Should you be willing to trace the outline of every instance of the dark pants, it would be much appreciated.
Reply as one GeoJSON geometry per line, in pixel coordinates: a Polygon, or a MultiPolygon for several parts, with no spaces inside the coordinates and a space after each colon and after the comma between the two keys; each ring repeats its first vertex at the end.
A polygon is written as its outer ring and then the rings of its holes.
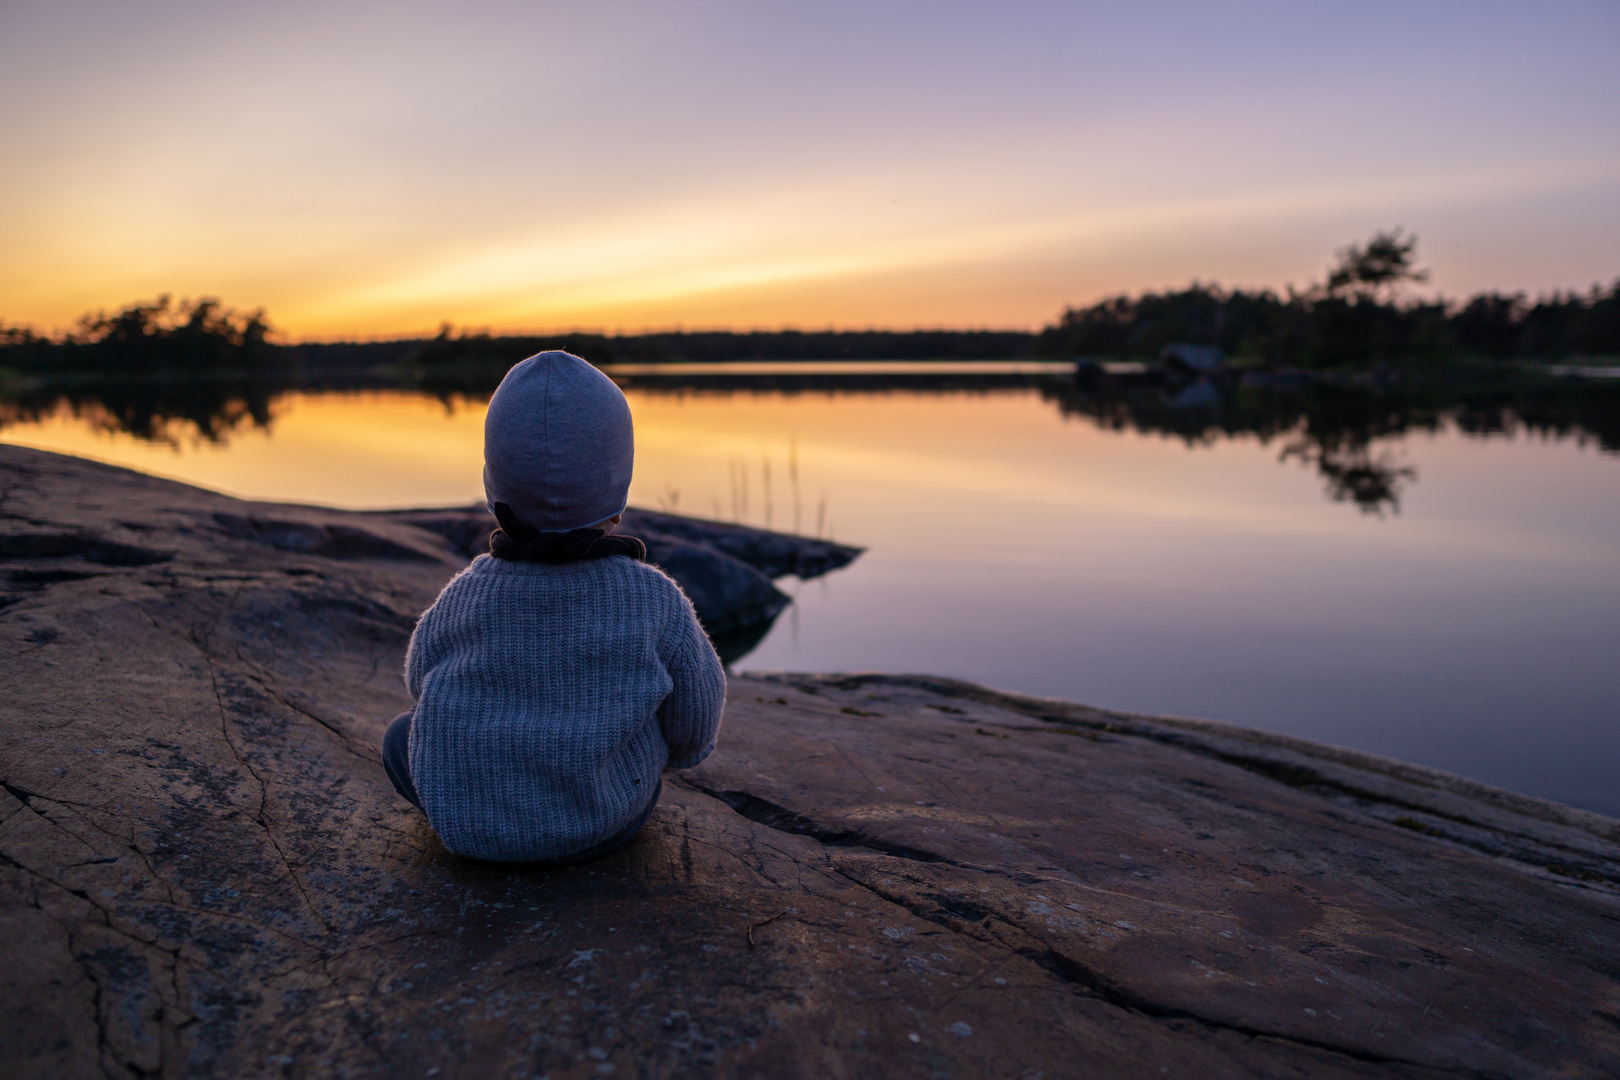
{"type": "MultiPolygon", "coordinates": [[[[414,709],[398,715],[388,726],[383,737],[383,763],[386,774],[399,794],[420,809],[421,803],[409,771],[409,736],[414,709]]],[[[535,865],[566,865],[590,860],[607,854],[627,844],[646,823],[656,806],[661,794],[662,782],[660,777],[645,810],[627,827],[601,843],[583,851],[557,859],[540,861],[535,865]]]]}
{"type": "Polygon", "coordinates": [[[408,741],[414,710],[408,710],[392,720],[385,731],[383,742],[383,766],[388,777],[399,794],[420,809],[421,803],[409,772],[408,741]]]}

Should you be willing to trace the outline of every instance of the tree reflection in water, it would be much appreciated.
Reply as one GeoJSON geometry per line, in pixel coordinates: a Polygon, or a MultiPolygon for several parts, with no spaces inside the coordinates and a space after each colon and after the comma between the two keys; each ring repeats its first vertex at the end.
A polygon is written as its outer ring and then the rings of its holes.
{"type": "Polygon", "coordinates": [[[270,429],[275,399],[292,388],[288,383],[262,380],[198,378],[165,380],[143,379],[119,380],[106,379],[62,387],[0,387],[0,430],[19,423],[40,422],[64,411],[98,432],[126,433],[145,441],[177,447],[183,442],[225,443],[231,434],[246,428],[270,429]]]}
{"type": "Polygon", "coordinates": [[[1083,367],[1076,381],[1044,384],[1041,392],[1066,414],[1085,416],[1107,429],[1159,433],[1199,445],[1245,435],[1282,443],[1280,459],[1315,466],[1331,500],[1352,503],[1367,514],[1398,513],[1403,489],[1418,479],[1417,469],[1402,462],[1387,443],[1411,432],[1434,432],[1447,425],[1473,437],[1511,437],[1519,432],[1596,443],[1603,451],[1620,454],[1620,388],[1611,381],[1563,380],[1508,370],[1423,373],[1378,372],[1339,379],[1282,373],[1229,374],[1219,378],[1178,379],[1154,369],[1118,376],[1083,367]]]}
{"type": "MultiPolygon", "coordinates": [[[[1432,432],[1449,425],[1473,437],[1510,437],[1521,432],[1597,443],[1604,452],[1620,453],[1620,380],[1563,380],[1502,370],[1443,374],[1379,373],[1339,379],[1270,372],[1178,379],[1157,368],[1116,377],[1083,365],[1078,377],[978,375],[894,375],[671,377],[632,380],[643,393],[682,393],[697,387],[710,390],[861,393],[1036,390],[1064,414],[1085,417],[1104,429],[1164,434],[1197,446],[1243,435],[1281,444],[1280,459],[1315,467],[1331,500],[1352,503],[1365,513],[1399,512],[1401,492],[1419,476],[1385,444],[1410,432],[1432,432]]],[[[413,389],[447,400],[453,397],[488,399],[504,371],[477,369],[440,384],[369,377],[311,386],[294,379],[211,378],[100,379],[63,385],[0,383],[0,429],[66,412],[91,427],[173,447],[187,441],[220,444],[242,429],[271,429],[276,398],[295,390],[413,389]]]]}
{"type": "Polygon", "coordinates": [[[1398,513],[1401,484],[1418,478],[1415,467],[1398,465],[1386,450],[1376,454],[1365,443],[1355,442],[1320,446],[1301,436],[1284,446],[1281,456],[1282,460],[1293,458],[1315,465],[1324,479],[1327,493],[1336,502],[1352,501],[1363,512],[1381,515],[1387,509],[1398,513]]]}

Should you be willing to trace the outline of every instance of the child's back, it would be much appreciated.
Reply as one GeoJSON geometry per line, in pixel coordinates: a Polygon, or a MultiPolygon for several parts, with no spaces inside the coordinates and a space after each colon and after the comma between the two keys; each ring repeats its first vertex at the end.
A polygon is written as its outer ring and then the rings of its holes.
{"type": "Polygon", "coordinates": [[[513,368],[492,401],[486,431],[486,489],[504,527],[485,554],[449,583],[417,625],[407,657],[406,680],[417,707],[395,725],[408,724],[408,777],[403,777],[403,729],[385,739],[385,761],[401,792],[421,806],[447,847],[460,855],[503,861],[563,860],[623,843],[646,819],[656,801],[662,768],[695,766],[713,749],[726,687],[720,663],[679,586],[663,572],[639,560],[640,543],[584,529],[617,521],[629,480],[629,416],[621,394],[603,375],[566,353],[543,353],[513,368]]]}
{"type": "Polygon", "coordinates": [[[484,556],[451,583],[416,627],[407,661],[407,685],[417,703],[410,746],[410,771],[429,820],[451,851],[492,860],[555,859],[596,846],[642,816],[654,797],[662,768],[694,766],[711,751],[725,689],[719,663],[678,586],[660,571],[623,555],[551,566],[484,556]]]}

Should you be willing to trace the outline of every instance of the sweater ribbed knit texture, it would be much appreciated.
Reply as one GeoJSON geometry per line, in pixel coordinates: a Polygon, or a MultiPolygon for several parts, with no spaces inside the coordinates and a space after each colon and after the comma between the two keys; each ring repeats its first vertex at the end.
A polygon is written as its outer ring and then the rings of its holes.
{"type": "Polygon", "coordinates": [[[725,694],[724,670],[679,585],[657,568],[620,555],[558,565],[496,560],[484,554],[448,584],[413,632],[406,663],[407,688],[417,703],[409,743],[410,772],[429,822],[452,853],[500,862],[559,859],[601,843],[629,825],[649,806],[663,767],[687,768],[700,763],[714,748],[725,694]]]}

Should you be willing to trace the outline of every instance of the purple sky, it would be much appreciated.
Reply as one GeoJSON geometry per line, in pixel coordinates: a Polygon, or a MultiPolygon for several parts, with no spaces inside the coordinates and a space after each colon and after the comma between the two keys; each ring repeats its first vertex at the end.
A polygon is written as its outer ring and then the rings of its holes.
{"type": "Polygon", "coordinates": [[[52,328],[86,311],[168,291],[260,307],[291,337],[404,334],[452,323],[498,329],[697,327],[1039,326],[1069,304],[1197,279],[1279,287],[1319,279],[1337,247],[1398,223],[1416,232],[1436,290],[1584,288],[1620,273],[1620,5],[1605,3],[748,3],[219,4],[6,0],[0,8],[0,318],[52,328]]]}

